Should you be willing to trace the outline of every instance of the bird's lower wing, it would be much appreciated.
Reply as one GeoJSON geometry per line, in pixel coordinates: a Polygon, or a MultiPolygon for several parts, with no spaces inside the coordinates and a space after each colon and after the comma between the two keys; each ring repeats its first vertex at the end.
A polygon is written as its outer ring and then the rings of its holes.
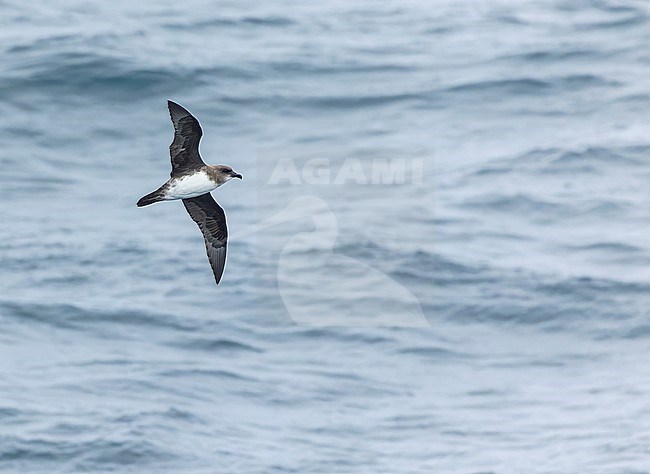
{"type": "Polygon", "coordinates": [[[225,214],[223,210],[212,197],[210,193],[208,193],[194,198],[182,200],[185,207],[191,218],[197,223],[204,237],[208,258],[213,271],[216,283],[219,284],[225,267],[227,242],[227,227],[225,214]]]}

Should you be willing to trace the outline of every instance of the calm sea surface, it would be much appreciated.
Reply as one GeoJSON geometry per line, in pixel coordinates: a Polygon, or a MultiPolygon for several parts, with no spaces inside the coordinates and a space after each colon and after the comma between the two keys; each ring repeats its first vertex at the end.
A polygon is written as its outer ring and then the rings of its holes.
{"type": "Polygon", "coordinates": [[[3,0],[0,9],[0,471],[10,473],[650,473],[650,3],[640,0],[334,1],[108,2],[3,0]],[[134,202],[168,178],[171,131],[165,100],[176,100],[196,114],[203,127],[202,155],[207,163],[228,163],[245,177],[212,193],[227,212],[231,236],[228,265],[221,285],[215,287],[199,232],[178,201],[137,209],[134,202]],[[404,182],[376,182],[371,167],[384,162],[406,166],[404,182]],[[277,163],[292,163],[301,179],[277,179],[277,163]],[[368,180],[334,178],[358,165],[368,180]],[[320,182],[304,170],[317,162],[320,182]]]}

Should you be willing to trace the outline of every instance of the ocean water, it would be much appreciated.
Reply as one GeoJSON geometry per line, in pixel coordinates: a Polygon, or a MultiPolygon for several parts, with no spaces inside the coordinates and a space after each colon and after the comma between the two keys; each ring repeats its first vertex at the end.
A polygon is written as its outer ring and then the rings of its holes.
{"type": "Polygon", "coordinates": [[[650,4],[641,0],[492,0],[273,2],[107,2],[3,0],[0,4],[0,381],[0,471],[10,473],[650,473],[650,165],[650,4]],[[207,163],[228,163],[245,176],[212,193],[226,211],[232,236],[223,283],[215,287],[199,233],[178,201],[137,209],[134,202],[168,178],[171,131],[165,100],[176,100],[197,115],[203,127],[202,154],[207,163]],[[393,183],[333,178],[358,163],[367,171],[384,159],[424,172],[393,183]],[[329,175],[319,182],[304,178],[304,165],[314,158],[329,175]],[[295,164],[299,180],[286,169],[277,181],[278,162],[295,164]]]}

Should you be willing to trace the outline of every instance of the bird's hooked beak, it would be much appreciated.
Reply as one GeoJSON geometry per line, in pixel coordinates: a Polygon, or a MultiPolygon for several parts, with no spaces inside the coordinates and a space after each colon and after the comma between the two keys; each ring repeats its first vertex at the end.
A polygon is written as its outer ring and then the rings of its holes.
{"type": "Polygon", "coordinates": [[[233,171],[230,174],[230,175],[232,178],[236,178],[243,179],[242,175],[237,173],[233,171]]]}

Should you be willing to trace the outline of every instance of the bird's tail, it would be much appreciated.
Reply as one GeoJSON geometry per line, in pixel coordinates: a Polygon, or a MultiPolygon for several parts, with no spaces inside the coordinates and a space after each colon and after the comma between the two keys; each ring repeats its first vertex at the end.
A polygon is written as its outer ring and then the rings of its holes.
{"type": "Polygon", "coordinates": [[[164,184],[162,187],[144,196],[137,202],[137,206],[140,207],[146,206],[151,204],[165,200],[165,195],[166,187],[164,184]]]}

